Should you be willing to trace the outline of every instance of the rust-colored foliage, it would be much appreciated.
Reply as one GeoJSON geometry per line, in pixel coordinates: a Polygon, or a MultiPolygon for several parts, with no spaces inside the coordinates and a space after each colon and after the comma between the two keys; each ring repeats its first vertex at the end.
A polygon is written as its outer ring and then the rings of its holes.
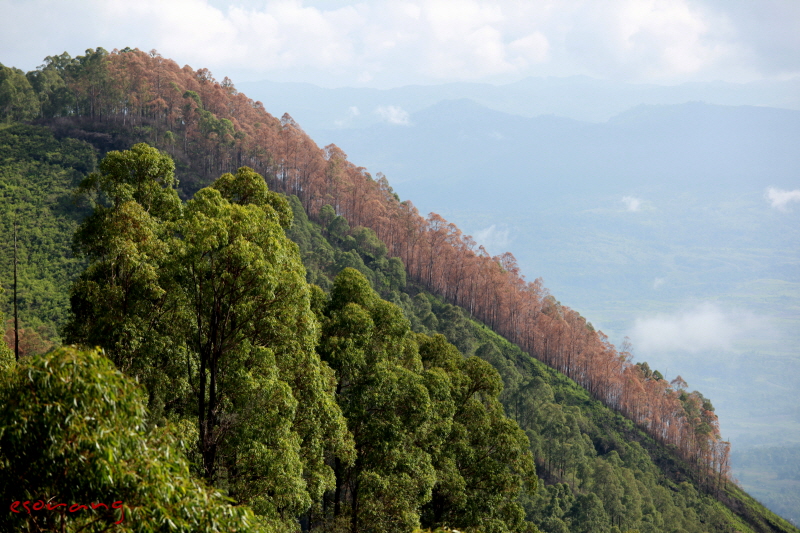
{"type": "MultiPolygon", "coordinates": [[[[45,353],[51,349],[55,344],[49,340],[46,332],[42,329],[38,330],[30,328],[20,328],[19,333],[19,353],[20,357],[32,356],[45,353]]],[[[13,320],[7,320],[5,325],[4,340],[7,345],[13,350],[15,343],[15,333],[13,320]]]]}

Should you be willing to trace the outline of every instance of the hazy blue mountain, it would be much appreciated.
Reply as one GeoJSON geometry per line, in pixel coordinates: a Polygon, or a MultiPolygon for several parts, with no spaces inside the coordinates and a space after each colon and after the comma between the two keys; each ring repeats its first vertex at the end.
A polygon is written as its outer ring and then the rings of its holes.
{"type": "Polygon", "coordinates": [[[522,208],[540,200],[549,205],[552,199],[542,193],[572,192],[576,186],[593,193],[629,192],[633,189],[668,184],[709,192],[719,187],[740,190],[765,186],[789,187],[800,172],[800,162],[795,149],[800,138],[800,111],[743,106],[729,107],[692,103],[670,106],[639,106],[600,124],[550,116],[526,118],[493,111],[466,99],[445,101],[411,115],[407,126],[380,124],[361,129],[319,131],[317,137],[333,140],[360,164],[386,173],[402,192],[407,183],[415,183],[412,199],[436,198],[435,206],[440,209],[475,200],[471,189],[448,190],[454,184],[493,188],[494,194],[483,201],[502,201],[522,208]]]}
{"type": "MultiPolygon", "coordinates": [[[[752,106],[721,106],[694,102],[671,105],[639,105],[598,124],[550,115],[530,118],[492,110],[467,98],[440,102],[408,115],[406,124],[377,123],[363,128],[319,130],[313,136],[321,144],[336,142],[353,161],[374,173],[384,172],[402,199],[412,199],[422,212],[437,211],[495,253],[511,250],[529,278],[543,276],[545,284],[562,303],[578,310],[617,343],[627,334],[633,339],[635,357],[674,378],[678,373],[714,401],[725,435],[739,451],[765,444],[776,446],[800,443],[800,414],[796,399],[800,365],[800,203],[788,203],[780,210],[766,198],[767,189],[800,190],[800,111],[752,106]]],[[[765,495],[780,487],[767,478],[758,489],[765,495]]]]}
{"type": "Polygon", "coordinates": [[[549,114],[593,122],[603,122],[620,113],[641,104],[675,104],[697,101],[721,105],[748,105],[800,109],[800,78],[777,82],[758,82],[739,84],[723,82],[689,83],[673,86],[622,83],[594,79],[582,75],[563,78],[528,78],[507,85],[494,85],[478,83],[454,83],[425,86],[414,85],[390,89],[348,88],[327,89],[303,83],[261,81],[240,83],[237,88],[252,98],[263,101],[270,112],[279,116],[288,111],[315,139],[317,130],[359,128],[382,122],[402,122],[405,113],[413,114],[444,100],[467,98],[490,109],[527,117],[549,114]]]}

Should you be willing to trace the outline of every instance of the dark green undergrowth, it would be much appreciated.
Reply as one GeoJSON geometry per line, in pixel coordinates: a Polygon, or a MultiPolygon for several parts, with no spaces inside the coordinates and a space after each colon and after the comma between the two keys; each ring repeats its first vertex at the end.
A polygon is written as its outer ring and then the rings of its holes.
{"type": "Polygon", "coordinates": [[[37,329],[42,335],[55,339],[69,309],[69,287],[72,280],[85,266],[83,261],[73,256],[71,249],[72,236],[87,210],[73,200],[72,191],[83,176],[94,169],[96,162],[95,150],[86,143],[72,138],[56,139],[48,128],[17,124],[0,129],[0,251],[0,285],[8,289],[0,295],[0,307],[9,319],[12,315],[13,255],[13,237],[15,220],[17,225],[18,299],[21,327],[37,329]]]}

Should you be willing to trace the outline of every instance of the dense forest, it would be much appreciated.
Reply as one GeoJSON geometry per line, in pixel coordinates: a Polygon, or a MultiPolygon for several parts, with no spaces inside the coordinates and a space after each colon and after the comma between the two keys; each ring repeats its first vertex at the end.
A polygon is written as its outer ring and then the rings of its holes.
{"type": "MultiPolygon", "coordinates": [[[[279,121],[235,89],[232,83],[138,50],[106,52],[98,48],[78,57],[54,56],[29,74],[0,65],[0,179],[4,236],[18,231],[22,330],[18,332],[23,360],[4,353],[3,416],[1,483],[22,498],[104,498],[114,490],[129,510],[122,528],[198,530],[225,518],[227,530],[410,531],[416,527],[487,531],[792,531],[791,526],[750,499],[729,478],[729,445],[721,439],[713,404],[679,378],[671,381],[612,345],[578,313],[559,303],[538,281],[526,282],[510,253],[495,258],[435,213],[423,219],[409,201],[400,201],[383,175],[375,179],[332,144],[320,150],[287,114],[279,121]],[[73,420],[104,419],[104,424],[65,425],[39,398],[50,396],[55,406],[85,395],[73,420]],[[48,462],[88,461],[92,471],[49,476],[48,462]],[[207,505],[189,512],[179,502],[190,486],[207,505]],[[103,348],[103,355],[66,347],[34,358],[60,343],[103,348]],[[46,377],[48,367],[69,373],[67,388],[46,377]],[[35,458],[28,468],[12,460],[22,456],[35,458]],[[131,429],[118,439],[107,437],[123,426],[131,429]],[[109,416],[100,399],[120,407],[109,416]]],[[[56,527],[63,513],[33,517],[9,515],[4,519],[33,531],[56,527]]],[[[14,254],[5,238],[0,281],[9,288],[14,254]]],[[[109,523],[91,515],[71,520],[70,527],[101,531],[109,523]]],[[[8,322],[5,341],[13,347],[15,330],[8,322]]],[[[9,292],[1,295],[8,316],[9,292]]]]}

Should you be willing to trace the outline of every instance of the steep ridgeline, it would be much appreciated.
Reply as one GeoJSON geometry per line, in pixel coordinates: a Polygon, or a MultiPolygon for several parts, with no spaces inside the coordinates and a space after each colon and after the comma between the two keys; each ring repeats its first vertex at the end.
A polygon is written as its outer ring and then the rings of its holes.
{"type": "Polygon", "coordinates": [[[418,331],[441,331],[466,354],[476,353],[496,365],[506,383],[502,398],[507,409],[528,432],[542,477],[554,484],[527,503],[528,515],[546,530],[561,531],[567,524],[577,532],[596,517],[609,527],[662,531],[667,523],[686,530],[786,530],[790,527],[752,502],[727,480],[728,443],[722,442],[711,403],[679,380],[669,384],[644,364],[634,364],[627,353],[618,351],[576,312],[560,304],[537,282],[526,282],[509,253],[494,258],[435,213],[424,220],[409,201],[401,202],[383,177],[376,181],[333,144],[320,151],[287,114],[279,121],[235,89],[228,79],[218,84],[207,70],[194,71],[156,55],[133,50],[110,53],[92,50],[74,60],[67,55],[46,58],[44,66],[26,75],[5,67],[0,74],[20,87],[2,109],[5,119],[40,119],[62,138],[75,137],[90,142],[103,151],[142,139],[158,145],[175,157],[185,197],[220,173],[248,165],[263,174],[271,189],[296,196],[293,206],[297,221],[301,212],[322,225],[329,240],[340,247],[326,253],[318,234],[314,245],[302,247],[312,282],[330,286],[329,277],[314,267],[314,260],[328,268],[370,269],[374,286],[383,294],[388,286],[418,331]],[[623,471],[649,455],[663,471],[650,467],[653,480],[661,480],[681,497],[668,505],[669,489],[651,491],[636,504],[633,487],[647,482],[623,471]],[[718,495],[731,509],[699,507],[687,512],[687,502],[712,501],[706,493],[718,495]],[[578,413],[573,407],[585,404],[603,414],[592,417],[578,413]],[[474,317],[519,346],[515,347],[466,317],[474,317]],[[546,368],[541,360],[586,388],[588,393],[546,368]],[[408,294],[399,290],[405,276],[418,286],[408,294]],[[592,397],[626,416],[629,421],[602,409],[592,397]],[[554,444],[543,440],[549,434],[560,435],[554,444]],[[416,293],[423,287],[438,297],[416,293]],[[613,465],[604,475],[601,464],[613,465]]]}

